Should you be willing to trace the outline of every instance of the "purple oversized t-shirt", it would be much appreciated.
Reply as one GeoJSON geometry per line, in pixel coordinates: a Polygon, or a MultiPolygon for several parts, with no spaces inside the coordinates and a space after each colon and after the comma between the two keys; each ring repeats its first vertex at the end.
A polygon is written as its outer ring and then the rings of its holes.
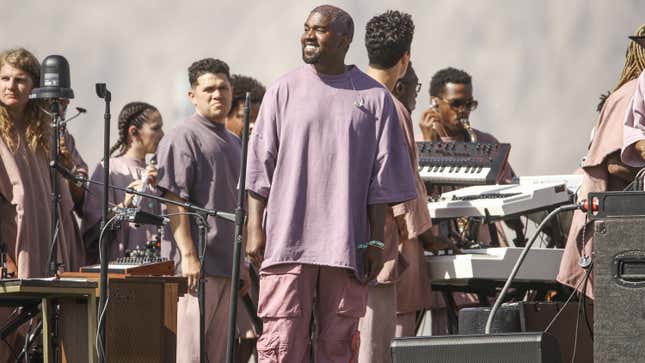
{"type": "MultiPolygon", "coordinates": [[[[226,129],[224,125],[214,123],[196,113],[165,135],[161,141],[157,150],[158,170],[157,188],[171,192],[196,206],[232,213],[236,209],[237,191],[240,168],[241,145],[240,140],[226,129]]],[[[203,267],[206,274],[214,276],[230,276],[232,267],[234,228],[234,223],[208,215],[207,248],[203,267]]],[[[162,243],[161,256],[172,258],[176,263],[176,272],[180,273],[181,254],[173,238],[171,243],[162,243]]],[[[198,230],[194,217],[190,217],[192,237],[196,251],[198,244],[198,230]]]]}
{"type": "Polygon", "coordinates": [[[262,267],[285,263],[313,264],[358,269],[356,251],[358,244],[367,242],[369,235],[367,208],[369,204],[396,203],[416,198],[412,171],[405,141],[391,96],[383,86],[353,66],[341,75],[325,75],[317,73],[312,65],[304,65],[285,75],[275,82],[265,94],[249,145],[246,189],[267,198],[265,225],[267,243],[262,267]]]}

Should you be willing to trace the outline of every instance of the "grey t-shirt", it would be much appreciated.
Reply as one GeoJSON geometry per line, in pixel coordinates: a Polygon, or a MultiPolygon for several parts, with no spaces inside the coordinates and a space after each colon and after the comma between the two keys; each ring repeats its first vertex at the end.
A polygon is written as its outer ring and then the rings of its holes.
{"type": "MultiPolygon", "coordinates": [[[[237,189],[240,169],[241,141],[226,129],[223,124],[214,123],[197,113],[163,136],[157,151],[158,169],[157,187],[164,191],[168,191],[199,207],[233,213],[236,207],[237,189]]],[[[209,215],[207,219],[210,229],[207,233],[206,251],[203,268],[206,275],[219,276],[231,276],[234,234],[234,223],[209,215]]],[[[162,243],[162,255],[173,259],[176,263],[176,272],[180,273],[181,254],[173,237],[171,242],[162,243]]],[[[197,251],[199,241],[197,225],[194,217],[190,217],[192,237],[197,251]]]]}

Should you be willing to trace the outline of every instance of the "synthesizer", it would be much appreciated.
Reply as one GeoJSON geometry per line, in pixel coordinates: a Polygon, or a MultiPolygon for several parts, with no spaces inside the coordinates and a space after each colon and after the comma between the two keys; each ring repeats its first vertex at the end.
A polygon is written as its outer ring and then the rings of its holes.
{"type": "Polygon", "coordinates": [[[419,156],[419,174],[425,183],[435,185],[471,185],[494,184],[499,181],[502,172],[507,161],[511,145],[506,143],[492,144],[461,142],[416,142],[419,156]]]}
{"type": "MultiPolygon", "coordinates": [[[[123,274],[133,276],[151,276],[174,275],[174,262],[163,258],[123,257],[108,263],[108,273],[123,274]]],[[[100,273],[100,264],[93,265],[81,267],[80,271],[84,273],[100,273]]]]}
{"type": "MultiPolygon", "coordinates": [[[[497,248],[471,249],[464,250],[464,254],[435,256],[426,251],[426,264],[431,281],[455,282],[473,279],[479,279],[503,281],[508,278],[523,249],[518,247],[499,247],[497,248]]],[[[547,282],[554,282],[558,273],[563,252],[563,249],[555,248],[531,248],[528,253],[521,267],[515,280],[520,281],[547,282]]]]}
{"type": "Polygon", "coordinates": [[[570,195],[564,183],[554,182],[550,183],[490,185],[481,185],[468,187],[445,193],[436,201],[427,203],[431,218],[436,219],[467,217],[485,217],[500,218],[542,210],[568,203],[570,199],[570,195]]]}
{"type": "Polygon", "coordinates": [[[557,183],[564,183],[571,194],[576,194],[580,188],[582,184],[582,180],[583,174],[562,174],[558,175],[547,175],[527,176],[523,176],[515,177],[512,182],[514,184],[534,184],[557,183]]]}

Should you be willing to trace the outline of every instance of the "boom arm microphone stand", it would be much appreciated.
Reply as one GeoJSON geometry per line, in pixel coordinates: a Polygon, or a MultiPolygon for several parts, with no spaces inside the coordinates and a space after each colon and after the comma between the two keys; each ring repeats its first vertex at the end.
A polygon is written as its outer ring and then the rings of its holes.
{"type": "MultiPolygon", "coordinates": [[[[238,293],[240,270],[240,263],[243,227],[245,220],[244,200],[245,194],[245,183],[248,143],[250,103],[250,92],[246,92],[244,108],[244,124],[242,136],[242,158],[240,168],[238,199],[238,203],[235,212],[235,229],[234,252],[231,282],[230,307],[228,330],[227,349],[226,362],[233,363],[233,355],[234,341],[236,330],[238,293]]],[[[202,354],[202,362],[204,362],[202,354]]]]}

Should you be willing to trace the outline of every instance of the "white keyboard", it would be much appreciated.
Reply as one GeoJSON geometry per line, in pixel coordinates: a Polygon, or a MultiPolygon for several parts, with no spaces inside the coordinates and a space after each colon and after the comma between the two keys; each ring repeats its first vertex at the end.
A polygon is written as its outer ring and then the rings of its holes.
{"type": "Polygon", "coordinates": [[[463,184],[470,185],[484,183],[491,172],[491,167],[473,166],[421,166],[419,170],[420,177],[424,180],[431,180],[433,184],[463,184]]]}
{"type": "MultiPolygon", "coordinates": [[[[436,256],[426,253],[426,263],[431,282],[444,281],[455,281],[473,279],[481,279],[503,281],[507,279],[521,253],[522,248],[514,247],[501,247],[495,248],[464,250],[464,254],[456,255],[436,256]]],[[[517,281],[550,282],[554,282],[559,270],[563,249],[549,248],[532,248],[528,253],[515,279],[517,281]]]]}
{"type": "Polygon", "coordinates": [[[489,185],[471,186],[442,194],[438,201],[428,203],[430,215],[433,219],[468,217],[485,217],[487,214],[492,217],[502,217],[521,214],[560,205],[569,202],[571,196],[564,184],[560,183],[489,185]]]}

